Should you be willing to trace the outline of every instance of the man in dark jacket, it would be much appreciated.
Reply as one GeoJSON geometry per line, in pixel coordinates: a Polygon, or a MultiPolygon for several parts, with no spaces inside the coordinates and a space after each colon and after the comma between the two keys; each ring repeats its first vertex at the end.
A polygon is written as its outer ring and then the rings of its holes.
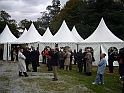
{"type": "Polygon", "coordinates": [[[73,54],[74,56],[74,65],[76,65],[77,61],[77,53],[75,49],[73,54]]]}
{"type": "Polygon", "coordinates": [[[41,66],[39,64],[39,58],[40,52],[39,51],[39,47],[37,47],[36,53],[36,57],[37,67],[41,66]]]}
{"type": "Polygon", "coordinates": [[[86,59],[84,58],[87,53],[87,51],[86,53],[87,47],[85,47],[85,49],[83,53],[83,62],[84,70],[84,74],[86,74],[86,59]]]}
{"type": "Polygon", "coordinates": [[[113,50],[111,50],[109,55],[108,58],[109,69],[109,73],[113,73],[113,63],[115,59],[113,50]]]}
{"type": "Polygon", "coordinates": [[[62,48],[59,53],[59,57],[60,69],[64,69],[64,62],[65,58],[64,60],[65,53],[62,48]]]}
{"type": "Polygon", "coordinates": [[[59,57],[58,50],[59,52],[58,48],[54,48],[56,49],[51,49],[53,50],[49,52],[51,57],[51,63],[53,70],[53,72],[54,76],[53,81],[58,81],[57,70],[58,63],[59,59],[59,57]]]}
{"type": "Polygon", "coordinates": [[[30,52],[28,47],[25,48],[23,53],[26,58],[25,60],[26,66],[27,71],[29,71],[29,68],[28,67],[30,63],[30,52]]]}
{"type": "Polygon", "coordinates": [[[81,48],[77,54],[77,58],[78,64],[79,72],[82,72],[83,62],[83,55],[82,50],[81,48]]]}
{"type": "Polygon", "coordinates": [[[70,53],[71,53],[70,57],[70,61],[69,70],[72,70],[72,65],[73,53],[71,49],[70,48],[70,53]]]}
{"type": "Polygon", "coordinates": [[[36,52],[33,46],[32,49],[32,50],[30,54],[32,64],[33,70],[32,72],[37,72],[37,64],[36,60],[37,56],[36,58],[36,52]]]}

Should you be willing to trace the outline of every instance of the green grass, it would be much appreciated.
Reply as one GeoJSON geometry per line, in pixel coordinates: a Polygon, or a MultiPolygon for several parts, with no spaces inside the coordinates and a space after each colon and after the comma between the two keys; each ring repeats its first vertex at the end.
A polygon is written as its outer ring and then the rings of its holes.
{"type": "MultiPolygon", "coordinates": [[[[79,88],[79,85],[83,87],[82,85],[83,85],[89,89],[90,89],[90,93],[121,93],[121,88],[122,88],[120,79],[119,78],[118,71],[118,67],[115,67],[114,69],[114,73],[110,74],[108,73],[109,71],[107,66],[104,76],[105,82],[105,84],[104,85],[98,84],[100,85],[92,85],[92,81],[93,83],[96,77],[96,75],[97,67],[93,67],[92,70],[92,76],[86,76],[85,74],[81,73],[78,72],[78,69],[76,65],[73,65],[72,70],[70,71],[66,71],[60,70],[58,67],[58,76],[61,77],[59,76],[63,77],[59,79],[62,80],[66,82],[66,84],[64,85],[63,83],[62,85],[60,84],[54,85],[56,84],[48,83],[48,85],[52,85],[50,87],[55,86],[55,87],[58,86],[63,87],[63,86],[67,86],[67,88],[62,88],[64,89],[59,88],[55,90],[58,91],[60,90],[61,91],[67,90],[72,87],[74,86],[78,86],[77,90],[78,88],[79,92],[78,90],[78,93],[82,93],[81,90],[80,92],[81,88],[79,88]]],[[[38,71],[45,73],[48,72],[47,69],[46,65],[42,65],[38,71]]]]}
{"type": "Polygon", "coordinates": [[[110,74],[108,74],[108,67],[107,67],[104,75],[105,83],[104,85],[98,84],[100,85],[92,85],[92,82],[94,82],[96,75],[97,67],[93,67],[92,76],[86,76],[86,75],[82,73],[78,73],[77,68],[77,66],[73,66],[73,70],[71,71],[66,72],[60,71],[59,70],[59,75],[64,76],[65,74],[69,76],[73,77],[72,80],[74,79],[77,83],[85,85],[86,87],[90,89],[96,93],[121,93],[121,81],[119,80],[119,76],[117,72],[118,72],[118,67],[115,67],[114,69],[114,73],[110,74]]]}

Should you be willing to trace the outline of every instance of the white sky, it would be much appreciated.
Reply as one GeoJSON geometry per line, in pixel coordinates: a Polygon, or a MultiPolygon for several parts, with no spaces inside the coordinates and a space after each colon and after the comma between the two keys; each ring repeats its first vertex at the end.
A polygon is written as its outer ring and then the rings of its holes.
{"type": "MultiPolygon", "coordinates": [[[[41,15],[40,12],[46,11],[46,7],[49,5],[51,5],[52,0],[0,0],[0,11],[2,10],[6,11],[10,15],[12,19],[14,19],[18,22],[19,22],[24,19],[33,20],[31,21],[36,21],[38,17],[42,16],[41,15]]],[[[60,0],[61,6],[64,6],[68,0],[60,0]]]]}

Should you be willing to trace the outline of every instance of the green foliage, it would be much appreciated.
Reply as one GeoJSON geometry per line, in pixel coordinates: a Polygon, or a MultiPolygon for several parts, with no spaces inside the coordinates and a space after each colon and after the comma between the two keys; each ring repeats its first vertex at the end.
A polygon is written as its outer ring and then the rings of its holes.
{"type": "Polygon", "coordinates": [[[18,37],[17,23],[16,20],[12,19],[10,19],[11,17],[8,13],[2,10],[0,12],[0,32],[1,34],[4,29],[6,24],[9,26],[11,32],[17,37],[18,37]]]}
{"type": "Polygon", "coordinates": [[[124,4],[122,0],[116,0],[118,1],[112,0],[69,0],[61,11],[60,14],[58,14],[53,22],[54,33],[55,31],[56,33],[60,26],[56,24],[63,22],[62,21],[62,20],[66,20],[66,22],[70,30],[71,30],[74,25],[75,25],[77,29],[79,34],[85,39],[86,38],[90,35],[91,35],[98,25],[102,17],[103,17],[108,28],[117,36],[122,39],[124,39],[124,4]]]}

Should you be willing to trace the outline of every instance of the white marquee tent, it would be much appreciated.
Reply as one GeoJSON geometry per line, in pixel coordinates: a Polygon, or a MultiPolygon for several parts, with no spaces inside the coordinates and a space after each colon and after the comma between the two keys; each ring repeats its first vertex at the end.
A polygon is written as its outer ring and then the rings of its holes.
{"type": "MultiPolygon", "coordinates": [[[[86,47],[92,47],[94,51],[94,54],[95,62],[93,62],[93,65],[97,65],[98,61],[99,63],[100,57],[100,48],[102,53],[103,52],[107,54],[106,59],[108,56],[108,49],[111,47],[116,47],[118,50],[124,46],[124,42],[113,34],[107,27],[103,19],[104,18],[102,18],[98,26],[91,36],[90,36],[81,43],[80,42],[78,46],[80,46],[78,47],[84,49],[86,47]]],[[[118,65],[116,61],[114,64],[114,65],[118,65]]]]}
{"type": "Polygon", "coordinates": [[[71,32],[76,38],[79,38],[77,39],[81,41],[81,42],[85,40],[78,34],[78,33],[75,27],[76,26],[74,26],[71,32]]]}
{"type": "Polygon", "coordinates": [[[50,31],[49,26],[43,35],[42,39],[43,38],[46,42],[47,41],[54,36],[52,34],[50,31]]]}
{"type": "Polygon", "coordinates": [[[26,34],[22,36],[19,38],[17,38],[19,39],[11,43],[18,44],[22,44],[29,43],[38,42],[42,42],[43,41],[42,37],[38,32],[34,26],[33,23],[32,23],[29,29],[26,33],[26,34]]]}
{"type": "Polygon", "coordinates": [[[26,27],[24,31],[22,34],[19,38],[23,37],[27,32],[27,31],[26,27]]]}
{"type": "Polygon", "coordinates": [[[0,35],[0,44],[3,44],[11,42],[17,40],[17,39],[11,32],[8,26],[9,25],[6,25],[3,31],[0,35]]]}
{"type": "MultiPolygon", "coordinates": [[[[56,34],[55,33],[54,37],[51,38],[47,41],[45,41],[50,43],[48,44],[53,43],[55,44],[56,42],[58,45],[58,47],[63,47],[68,46],[72,49],[77,49],[77,42],[80,42],[80,40],[73,35],[67,26],[64,20],[60,28],[56,34]]],[[[55,45],[52,45],[52,47],[55,47],[55,45]]]]}
{"type": "Polygon", "coordinates": [[[7,24],[3,31],[0,35],[0,44],[1,44],[5,45],[3,47],[3,60],[6,60],[11,58],[10,55],[11,57],[10,52],[11,47],[9,43],[10,42],[12,42],[18,39],[11,33],[11,32],[7,24]]]}

